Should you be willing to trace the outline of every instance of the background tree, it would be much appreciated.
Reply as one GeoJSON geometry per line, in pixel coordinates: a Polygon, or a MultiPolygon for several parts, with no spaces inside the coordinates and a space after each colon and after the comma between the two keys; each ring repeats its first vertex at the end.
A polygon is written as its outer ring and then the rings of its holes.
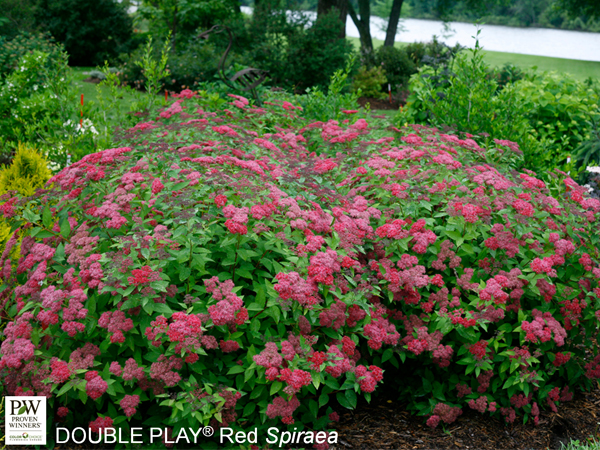
{"type": "Polygon", "coordinates": [[[113,0],[39,0],[35,12],[36,23],[40,29],[49,32],[57,41],[62,43],[69,56],[69,64],[77,66],[89,66],[101,64],[106,60],[112,59],[131,50],[133,31],[133,23],[124,6],[113,0]]]}
{"type": "Polygon", "coordinates": [[[317,20],[321,19],[333,10],[337,10],[339,13],[339,19],[342,25],[340,33],[341,38],[346,38],[346,23],[348,12],[348,0],[319,0],[317,6],[317,20]]]}
{"type": "Polygon", "coordinates": [[[149,20],[149,29],[158,37],[165,37],[170,31],[174,49],[176,49],[179,42],[185,42],[200,28],[204,30],[209,28],[232,17],[240,14],[239,4],[238,0],[142,0],[142,4],[138,10],[140,18],[149,20]]]}
{"type": "Polygon", "coordinates": [[[586,15],[592,18],[600,18],[600,0],[558,0],[558,5],[565,9],[572,16],[586,15]]]}
{"type": "Polygon", "coordinates": [[[36,5],[33,0],[0,0],[0,35],[9,39],[14,37],[21,31],[31,32],[36,31],[35,15],[36,5]]]}
{"type": "Polygon", "coordinates": [[[388,26],[386,31],[386,35],[384,43],[384,46],[394,46],[396,34],[397,34],[399,21],[403,4],[403,0],[393,0],[388,22],[388,26]]]}
{"type": "Polygon", "coordinates": [[[353,21],[359,32],[362,55],[371,55],[373,52],[373,47],[372,38],[370,30],[370,19],[371,17],[370,0],[357,0],[359,17],[351,0],[347,0],[349,14],[353,21]]]}

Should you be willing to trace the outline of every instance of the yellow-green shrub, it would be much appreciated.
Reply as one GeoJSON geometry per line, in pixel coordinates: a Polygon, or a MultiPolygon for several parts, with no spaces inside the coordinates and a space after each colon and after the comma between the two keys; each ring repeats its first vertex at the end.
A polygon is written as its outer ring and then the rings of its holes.
{"type": "MultiPolygon", "coordinates": [[[[30,147],[26,144],[19,144],[16,154],[10,166],[4,166],[0,172],[0,195],[10,191],[16,190],[21,196],[30,196],[39,188],[43,187],[46,182],[50,179],[51,173],[47,166],[47,162],[45,158],[37,152],[35,148],[30,147]]],[[[4,219],[0,217],[0,255],[3,251],[6,243],[10,237],[11,231],[4,219]]]]}

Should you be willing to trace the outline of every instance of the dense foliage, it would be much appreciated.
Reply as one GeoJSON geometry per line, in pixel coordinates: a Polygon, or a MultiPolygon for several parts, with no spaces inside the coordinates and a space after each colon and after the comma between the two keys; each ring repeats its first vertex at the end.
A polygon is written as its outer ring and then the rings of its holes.
{"type": "MultiPolygon", "coordinates": [[[[42,189],[51,176],[51,173],[49,169],[47,160],[34,149],[24,144],[19,145],[11,164],[0,169],[0,196],[10,191],[15,192],[23,197],[27,197],[33,195],[37,189],[42,189]]],[[[5,218],[0,218],[0,254],[4,251],[5,245],[12,234],[11,228],[5,218]]]]}
{"type": "Polygon", "coordinates": [[[462,52],[442,70],[426,66],[411,78],[409,86],[411,93],[405,109],[399,116],[400,122],[414,122],[427,123],[438,126],[447,126],[474,134],[483,140],[498,139],[509,139],[519,143],[524,155],[523,164],[530,169],[543,172],[558,166],[570,171],[568,160],[578,146],[589,139],[591,131],[590,122],[599,115],[598,107],[600,100],[598,87],[578,81],[568,75],[552,73],[523,72],[507,67],[492,71],[484,61],[480,48],[476,47],[472,52],[462,52]]]}
{"type": "Polygon", "coordinates": [[[49,396],[49,417],[69,426],[90,422],[93,431],[108,425],[126,429],[136,425],[171,427],[175,437],[182,427],[211,424],[242,429],[291,426],[301,430],[323,430],[341,408],[355,408],[358,394],[369,398],[382,382],[391,385],[430,426],[454,422],[465,408],[502,416],[511,423],[517,416],[537,422],[543,410],[569,400],[575,387],[588,386],[600,377],[600,357],[594,344],[600,315],[599,221],[600,201],[586,198],[586,190],[560,171],[547,183],[530,171],[516,172],[518,145],[497,139],[486,150],[468,136],[449,135],[419,125],[398,129],[348,110],[343,121],[310,122],[302,118],[303,111],[289,102],[273,99],[262,110],[235,96],[227,106],[210,112],[210,100],[186,91],[157,116],[136,125],[123,137],[122,146],[89,155],[53,177],[45,189],[28,198],[4,194],[0,210],[14,232],[0,260],[2,316],[9,320],[0,352],[0,377],[8,395],[34,394],[49,396]],[[15,246],[21,251],[18,259],[10,256],[15,246]]]}
{"type": "MultiPolygon", "coordinates": [[[[224,76],[229,79],[239,70],[252,67],[268,72],[268,77],[264,84],[303,93],[308,88],[326,89],[330,77],[337,70],[344,67],[345,62],[353,50],[352,44],[339,36],[341,25],[334,14],[323,17],[311,25],[305,17],[293,17],[288,20],[284,9],[264,10],[258,9],[250,20],[245,21],[234,17],[223,22],[231,31],[234,38],[231,48],[224,62],[224,76]]],[[[207,29],[197,29],[196,34],[186,38],[180,37],[177,46],[170,51],[168,65],[171,74],[164,83],[166,89],[178,91],[184,88],[196,89],[206,82],[214,82],[218,77],[219,64],[229,44],[228,32],[213,33],[206,39],[199,39],[197,34],[207,29]]],[[[144,50],[140,49],[129,56],[122,69],[122,81],[133,86],[142,86],[145,78],[138,65],[144,50]]],[[[167,36],[159,36],[158,40],[164,40],[167,36]]],[[[159,57],[157,49],[154,57],[159,57]]]]}
{"type": "Polygon", "coordinates": [[[47,34],[38,34],[26,32],[22,32],[10,40],[5,36],[0,36],[0,79],[4,79],[18,69],[20,69],[19,63],[24,56],[36,51],[48,54],[45,64],[45,69],[52,70],[54,66],[59,65],[61,61],[65,59],[63,46],[55,43],[51,36],[47,34]]]}
{"type": "Polygon", "coordinates": [[[156,37],[165,36],[170,33],[176,48],[180,50],[186,46],[186,42],[196,34],[199,29],[207,29],[218,23],[223,23],[235,15],[241,15],[236,0],[206,0],[202,1],[180,0],[165,0],[151,1],[145,0],[140,3],[137,13],[140,19],[146,20],[149,28],[156,37]]]}
{"type": "Polygon", "coordinates": [[[113,0],[38,0],[36,21],[39,27],[50,34],[59,42],[63,44],[69,56],[69,63],[74,66],[90,66],[103,64],[105,60],[112,60],[122,53],[127,53],[134,48],[133,35],[133,23],[124,6],[113,0]]]}
{"type": "Polygon", "coordinates": [[[517,0],[509,2],[495,1],[476,2],[480,8],[473,8],[472,2],[464,0],[406,0],[407,5],[406,17],[437,19],[443,18],[447,20],[463,22],[474,22],[478,20],[490,24],[524,27],[541,27],[591,31],[597,33],[600,29],[600,8],[596,0],[517,0]]]}
{"type": "Polygon", "coordinates": [[[34,0],[0,0],[0,36],[11,39],[23,32],[36,32],[35,13],[36,8],[34,0]]]}
{"type": "Polygon", "coordinates": [[[67,56],[58,45],[48,44],[50,52],[37,50],[38,38],[30,38],[26,44],[33,44],[28,51],[21,51],[22,47],[18,45],[12,46],[15,53],[2,53],[5,70],[5,76],[0,81],[0,154],[6,154],[16,147],[18,141],[29,141],[54,129],[57,125],[62,128],[62,124],[68,119],[67,111],[76,105],[73,97],[71,106],[66,100],[69,96],[69,70],[67,66],[67,56]]]}

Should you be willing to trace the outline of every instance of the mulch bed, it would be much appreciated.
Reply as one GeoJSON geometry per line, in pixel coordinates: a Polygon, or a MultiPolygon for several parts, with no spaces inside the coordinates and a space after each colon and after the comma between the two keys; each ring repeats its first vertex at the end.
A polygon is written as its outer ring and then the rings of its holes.
{"type": "Polygon", "coordinates": [[[523,425],[521,416],[512,424],[505,424],[503,420],[494,418],[475,412],[467,407],[457,421],[451,424],[432,429],[425,424],[425,418],[411,415],[404,405],[398,404],[390,394],[375,399],[369,404],[361,400],[356,410],[342,413],[340,408],[340,421],[334,426],[339,434],[337,449],[479,449],[484,450],[515,449],[530,450],[561,449],[573,439],[585,443],[590,436],[599,436],[600,426],[600,387],[590,392],[576,392],[573,402],[561,404],[558,414],[542,410],[539,424],[536,428],[531,421],[523,425]]]}
{"type": "Polygon", "coordinates": [[[102,82],[104,80],[94,77],[89,77],[81,81],[95,84],[98,84],[102,82]]]}
{"type": "Polygon", "coordinates": [[[359,105],[364,108],[367,103],[371,104],[370,105],[370,110],[398,110],[402,103],[398,101],[393,98],[391,104],[389,99],[380,99],[361,97],[358,100],[359,105]]]}

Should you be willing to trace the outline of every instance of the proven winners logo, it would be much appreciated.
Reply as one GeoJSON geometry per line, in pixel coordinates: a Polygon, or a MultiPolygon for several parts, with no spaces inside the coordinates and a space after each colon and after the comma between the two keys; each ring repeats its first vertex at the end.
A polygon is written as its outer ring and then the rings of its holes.
{"type": "Polygon", "coordinates": [[[5,445],[46,445],[46,397],[40,396],[7,396],[5,406],[5,445]]]}

